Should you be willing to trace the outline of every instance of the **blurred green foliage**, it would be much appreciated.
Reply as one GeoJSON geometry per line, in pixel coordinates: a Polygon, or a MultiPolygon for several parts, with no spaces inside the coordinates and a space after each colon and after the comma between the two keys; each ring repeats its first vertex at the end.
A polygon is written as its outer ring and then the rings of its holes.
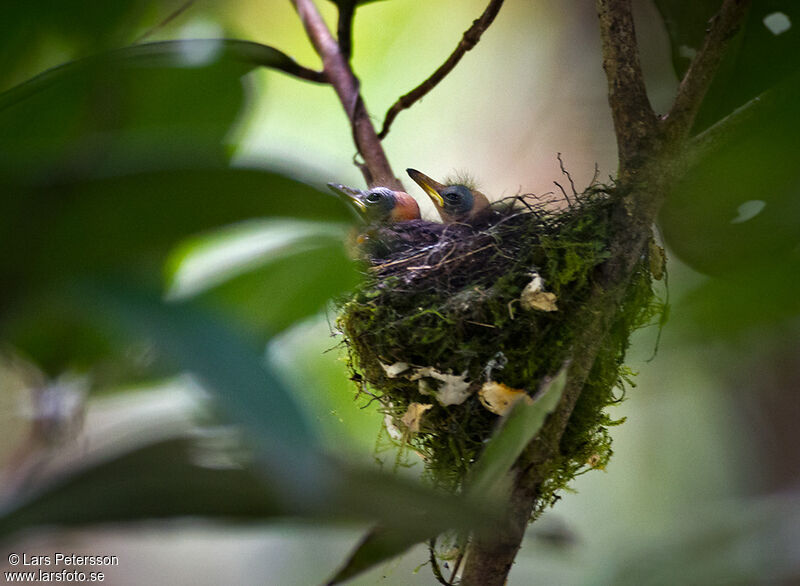
{"type": "MultiPolygon", "coordinates": [[[[244,425],[253,452],[247,473],[235,462],[229,470],[211,470],[196,463],[199,456],[215,457],[215,453],[180,441],[121,447],[115,453],[65,472],[28,494],[19,494],[2,505],[1,534],[40,524],[78,524],[185,515],[262,519],[276,515],[295,515],[323,519],[363,518],[401,525],[411,509],[421,512],[414,525],[432,534],[447,527],[483,525],[495,514],[460,499],[448,499],[414,483],[363,470],[323,455],[314,432],[283,381],[264,359],[264,347],[274,334],[323,308],[327,301],[355,284],[358,272],[343,246],[351,215],[338,200],[304,183],[263,168],[236,168],[229,165],[229,136],[244,113],[248,72],[259,66],[296,72],[294,61],[275,49],[249,42],[211,39],[144,44],[115,49],[64,64],[0,94],[0,190],[0,337],[53,376],[72,369],[111,376],[94,380],[96,386],[187,371],[211,394],[224,418],[244,425]],[[254,228],[272,243],[244,260],[233,254],[190,291],[174,288],[185,261],[230,238],[239,229],[254,228]],[[143,348],[149,359],[131,364],[132,348],[143,348]]],[[[74,3],[52,17],[75,44],[77,53],[117,44],[115,35],[83,46],[79,29],[69,24],[82,7],[74,3]]],[[[88,14],[111,26],[131,15],[121,4],[113,17],[98,10],[88,14]]],[[[86,18],[87,31],[102,27],[86,18]]]]}
{"type": "MultiPolygon", "coordinates": [[[[696,131],[701,131],[728,115],[735,109],[798,71],[798,61],[792,58],[800,52],[800,33],[795,24],[800,22],[800,6],[790,0],[759,0],[752,3],[744,22],[731,44],[713,81],[695,124],[696,131]]],[[[661,13],[670,38],[673,65],[679,78],[683,76],[697,51],[701,48],[706,31],[711,24],[711,20],[721,5],[718,0],[704,0],[692,2],[684,0],[656,0],[655,3],[661,13]]]]}
{"type": "MultiPolygon", "coordinates": [[[[137,32],[143,27],[156,24],[160,10],[175,2],[159,0],[121,0],[100,3],[89,0],[72,0],[68,2],[50,0],[36,3],[13,3],[6,7],[5,16],[0,24],[0,88],[5,89],[10,81],[21,77],[20,81],[33,73],[32,68],[43,67],[39,60],[48,48],[74,58],[125,45],[133,41],[137,32]]],[[[45,68],[55,63],[46,63],[45,68]]]]}
{"type": "MultiPolygon", "coordinates": [[[[184,3],[142,0],[96,1],[9,3],[0,24],[0,88],[11,88],[0,95],[0,339],[54,376],[66,370],[93,371],[97,386],[190,371],[215,398],[222,415],[247,429],[250,451],[224,450],[181,438],[138,446],[83,465],[0,507],[0,533],[6,536],[30,526],[118,521],[189,515],[256,521],[294,514],[320,520],[352,518],[409,529],[370,546],[358,572],[444,527],[487,521],[491,512],[460,501],[444,500],[412,483],[378,476],[322,455],[315,430],[274,367],[264,361],[263,347],[275,334],[318,312],[329,298],[349,289],[358,277],[339,236],[350,218],[338,202],[308,185],[309,173],[297,168],[291,178],[270,168],[236,168],[229,163],[234,141],[256,90],[249,73],[261,66],[287,70],[295,66],[286,55],[263,45],[217,39],[129,46],[184,3]],[[239,265],[184,297],[169,298],[165,293],[188,258],[226,238],[244,222],[288,219],[310,223],[315,227],[239,265]],[[146,348],[147,360],[132,359],[136,349],[146,348]]],[[[695,131],[703,132],[755,98],[763,105],[727,134],[725,143],[694,161],[659,218],[667,244],[689,265],[714,277],[684,299],[684,314],[692,313],[696,332],[714,338],[757,325],[782,323],[800,313],[800,218],[796,137],[800,128],[800,8],[790,0],[756,1],[703,105],[695,131]],[[778,32],[764,19],[782,14],[789,27],[778,32]]],[[[796,503],[766,515],[766,530],[730,523],[749,502],[741,502],[664,553],[662,535],[609,561],[600,583],[670,583],[696,565],[704,581],[764,576],[764,565],[746,563],[770,558],[756,547],[787,528],[778,521],[796,516],[796,503]],[[719,567],[720,551],[740,552],[738,539],[752,547],[739,576],[736,563],[719,567]],[[707,565],[682,546],[697,543],[714,563],[707,565]]],[[[676,74],[684,73],[720,1],[656,0],[668,30],[676,74]]],[[[787,576],[796,569],[788,553],[777,567],[787,576]]],[[[371,1],[332,0],[349,8],[371,1]]]]}
{"type": "MultiPolygon", "coordinates": [[[[659,222],[666,242],[679,258],[697,270],[717,277],[694,295],[694,313],[700,323],[718,332],[734,333],[758,324],[772,324],[798,313],[799,279],[781,279],[781,275],[796,274],[800,261],[800,168],[794,163],[797,153],[797,136],[800,131],[800,59],[800,7],[788,0],[755,1],[712,83],[697,119],[695,132],[728,128],[719,132],[719,142],[690,156],[688,172],[681,178],[662,211],[659,222]]],[[[679,77],[687,70],[689,58],[701,45],[707,22],[720,4],[714,1],[691,3],[662,0],[657,2],[670,34],[674,66],[679,77]]]]}

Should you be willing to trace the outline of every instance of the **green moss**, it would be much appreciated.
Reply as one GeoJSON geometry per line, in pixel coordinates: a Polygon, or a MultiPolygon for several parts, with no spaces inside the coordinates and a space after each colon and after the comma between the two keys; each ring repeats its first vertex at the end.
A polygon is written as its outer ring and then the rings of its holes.
{"type": "MultiPolygon", "coordinates": [[[[572,318],[580,313],[590,296],[596,271],[609,256],[607,249],[614,192],[596,187],[581,195],[571,208],[559,213],[547,213],[542,204],[519,198],[513,211],[508,207],[481,229],[457,228],[445,230],[437,242],[420,245],[372,262],[362,286],[342,304],[339,325],[346,337],[354,378],[379,400],[381,412],[387,413],[404,438],[400,440],[423,456],[430,479],[437,485],[456,491],[500,419],[481,404],[476,391],[489,379],[534,394],[544,376],[553,375],[570,354],[578,323],[572,318]],[[466,374],[472,393],[463,403],[443,406],[412,375],[422,367],[434,367],[439,373],[466,374]],[[544,279],[545,290],[556,294],[558,311],[524,310],[519,296],[536,273],[544,279]],[[401,420],[411,402],[435,405],[423,415],[418,432],[406,429],[401,420]],[[390,378],[383,366],[398,363],[410,365],[405,372],[390,378]]],[[[548,471],[540,507],[553,503],[557,492],[583,471],[604,467],[613,452],[608,428],[618,423],[607,414],[607,408],[621,400],[615,394],[631,376],[623,363],[630,333],[650,320],[659,310],[652,293],[649,263],[642,258],[625,295],[621,310],[594,364],[561,443],[561,452],[548,471]]],[[[428,387],[435,387],[439,380],[422,377],[428,387]]]]}

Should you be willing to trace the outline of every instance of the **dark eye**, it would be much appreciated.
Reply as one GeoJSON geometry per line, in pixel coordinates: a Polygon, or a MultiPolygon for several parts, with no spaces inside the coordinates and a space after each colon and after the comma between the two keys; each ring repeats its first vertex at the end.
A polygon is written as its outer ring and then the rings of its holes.
{"type": "Polygon", "coordinates": [[[473,198],[471,190],[467,187],[462,185],[451,185],[441,192],[444,203],[444,207],[449,213],[460,214],[467,212],[472,208],[473,202],[473,198]]]}
{"type": "Polygon", "coordinates": [[[384,197],[385,196],[381,193],[375,192],[371,192],[366,196],[365,201],[369,203],[379,203],[384,197]]]}
{"type": "Polygon", "coordinates": [[[471,193],[470,189],[462,185],[453,185],[442,191],[441,196],[448,202],[453,203],[457,203],[471,199],[471,193]]]}

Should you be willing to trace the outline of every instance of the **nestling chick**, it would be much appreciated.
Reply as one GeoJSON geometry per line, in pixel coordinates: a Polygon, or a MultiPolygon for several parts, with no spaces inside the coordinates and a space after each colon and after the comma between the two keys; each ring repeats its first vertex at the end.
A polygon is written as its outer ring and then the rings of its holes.
{"type": "Polygon", "coordinates": [[[405,192],[392,190],[386,187],[377,187],[367,190],[361,190],[334,183],[328,183],[331,190],[344,199],[367,225],[356,231],[351,236],[349,246],[354,257],[365,257],[374,264],[378,264],[389,255],[401,250],[406,250],[436,242],[442,229],[442,224],[421,220],[417,201],[405,192]]]}
{"type": "Polygon", "coordinates": [[[334,183],[328,183],[328,187],[350,204],[367,224],[382,224],[406,221],[420,218],[420,209],[415,199],[403,191],[396,191],[386,187],[375,187],[365,191],[334,183]]]}
{"type": "Polygon", "coordinates": [[[480,192],[460,184],[447,185],[437,182],[426,175],[414,169],[406,169],[409,175],[425,192],[433,202],[441,218],[444,223],[463,223],[474,224],[486,219],[492,212],[488,198],[480,192]]]}

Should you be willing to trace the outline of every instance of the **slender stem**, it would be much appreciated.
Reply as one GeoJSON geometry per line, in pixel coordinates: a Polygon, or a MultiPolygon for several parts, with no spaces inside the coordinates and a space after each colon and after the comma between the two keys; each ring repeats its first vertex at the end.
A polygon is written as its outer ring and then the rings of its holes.
{"type": "Polygon", "coordinates": [[[339,46],[326,25],[312,0],[291,0],[315,49],[322,59],[324,72],[329,82],[334,88],[344,108],[350,122],[356,146],[365,163],[360,167],[369,186],[382,185],[397,189],[402,189],[402,183],[395,176],[372,124],[359,90],[359,84],[339,46]]]}
{"type": "Polygon", "coordinates": [[[349,62],[352,54],[352,25],[355,12],[356,4],[355,0],[351,2],[342,2],[338,3],[338,13],[337,34],[340,50],[345,60],[349,62]]]}
{"type": "Polygon", "coordinates": [[[186,0],[165,18],[161,21],[140,35],[133,43],[137,44],[142,42],[168,25],[179,17],[193,5],[196,0],[186,0]]]}
{"type": "Polygon", "coordinates": [[[463,35],[457,47],[444,63],[429,77],[418,86],[406,94],[402,96],[390,107],[385,116],[381,131],[378,136],[381,140],[387,136],[394,120],[401,111],[410,107],[425,96],[449,74],[455,67],[467,51],[471,50],[479,41],[483,33],[487,30],[494,20],[502,6],[504,0],[491,0],[482,14],[463,35]]]}
{"type": "Polygon", "coordinates": [[[250,41],[245,41],[233,39],[221,39],[222,46],[234,56],[239,59],[261,66],[281,71],[295,77],[316,83],[324,84],[328,83],[327,77],[323,71],[319,71],[302,66],[278,49],[250,41]]]}
{"type": "Polygon", "coordinates": [[[657,118],[652,109],[647,95],[640,63],[631,7],[631,0],[596,0],[602,43],[603,66],[607,76],[609,99],[617,138],[620,170],[620,176],[624,177],[629,167],[634,166],[652,151],[652,144],[656,137],[657,118]]]}
{"type": "Polygon", "coordinates": [[[679,140],[689,135],[698,111],[729,43],[737,32],[751,3],[751,0],[724,0],[720,11],[710,20],[708,31],[701,47],[689,67],[680,84],[672,107],[669,113],[664,119],[665,130],[671,141],[679,140]]]}

